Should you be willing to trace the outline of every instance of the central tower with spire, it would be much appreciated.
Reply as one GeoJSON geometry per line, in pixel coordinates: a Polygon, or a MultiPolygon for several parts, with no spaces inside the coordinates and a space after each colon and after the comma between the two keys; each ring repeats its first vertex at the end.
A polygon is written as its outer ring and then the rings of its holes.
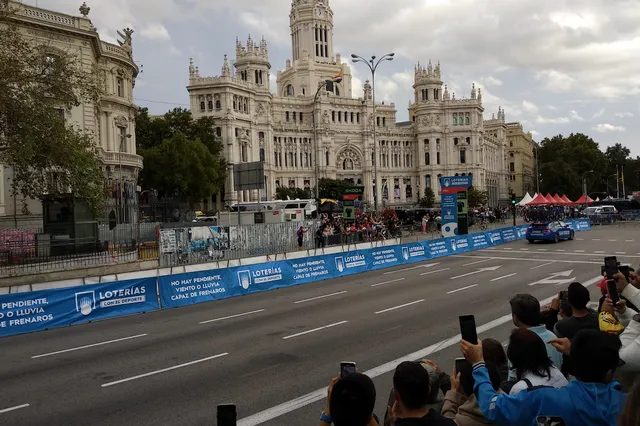
{"type": "Polygon", "coordinates": [[[306,50],[311,58],[316,62],[329,62],[333,55],[333,13],[328,4],[328,0],[293,0],[290,15],[290,25],[292,41],[292,59],[295,61],[303,58],[303,52],[306,50]]]}

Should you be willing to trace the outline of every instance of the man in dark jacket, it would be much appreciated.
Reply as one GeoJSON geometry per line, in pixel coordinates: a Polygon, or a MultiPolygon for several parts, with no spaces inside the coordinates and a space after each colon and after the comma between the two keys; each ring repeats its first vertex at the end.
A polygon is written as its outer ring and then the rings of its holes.
{"type": "Polygon", "coordinates": [[[451,419],[443,417],[440,413],[428,408],[430,391],[430,378],[428,373],[419,362],[406,362],[399,364],[395,371],[393,379],[395,402],[391,410],[391,426],[456,426],[455,422],[451,419]]]}

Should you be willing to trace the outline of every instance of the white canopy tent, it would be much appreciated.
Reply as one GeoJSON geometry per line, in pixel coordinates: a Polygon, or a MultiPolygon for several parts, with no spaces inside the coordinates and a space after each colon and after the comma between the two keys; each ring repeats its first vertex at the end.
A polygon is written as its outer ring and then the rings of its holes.
{"type": "Polygon", "coordinates": [[[535,196],[533,197],[527,192],[526,194],[521,201],[516,204],[518,206],[524,206],[530,202],[535,198],[535,196]]]}

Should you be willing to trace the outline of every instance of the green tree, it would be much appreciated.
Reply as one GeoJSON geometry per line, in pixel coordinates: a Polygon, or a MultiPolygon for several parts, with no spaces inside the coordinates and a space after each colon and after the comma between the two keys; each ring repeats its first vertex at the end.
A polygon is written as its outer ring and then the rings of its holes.
{"type": "Polygon", "coordinates": [[[468,189],[467,193],[468,203],[468,208],[475,208],[480,207],[487,204],[488,198],[488,192],[476,188],[472,186],[468,189]]]}
{"type": "Polygon", "coordinates": [[[55,197],[68,193],[69,187],[74,196],[85,200],[96,215],[100,211],[104,201],[103,183],[104,179],[96,152],[94,136],[86,134],[82,129],[66,123],[64,117],[66,111],[83,104],[94,104],[100,100],[102,86],[93,67],[84,66],[76,51],[63,51],[55,48],[48,43],[25,37],[17,28],[17,16],[10,3],[2,1],[0,5],[0,108],[0,161],[12,167],[11,192],[27,199],[36,199],[46,192],[55,197]]]}
{"type": "Polygon", "coordinates": [[[424,192],[424,196],[420,199],[418,203],[420,207],[426,208],[430,208],[434,207],[435,203],[435,194],[432,188],[430,187],[426,187],[424,192]]]}
{"type": "Polygon", "coordinates": [[[223,183],[225,178],[224,169],[220,169],[220,160],[213,155],[198,139],[190,140],[183,134],[179,132],[157,146],[144,151],[144,168],[142,172],[144,181],[149,187],[157,189],[164,195],[169,195],[190,203],[190,207],[193,208],[193,204],[217,192],[223,183]]]}
{"type": "Polygon", "coordinates": [[[276,188],[276,197],[278,200],[297,199],[307,199],[311,198],[311,194],[309,190],[307,190],[300,188],[290,188],[281,186],[276,188]]]}
{"type": "Polygon", "coordinates": [[[545,139],[541,142],[539,150],[539,166],[541,178],[540,185],[540,191],[546,194],[547,192],[565,194],[571,198],[578,198],[582,193],[582,176],[586,178],[590,192],[604,189],[608,162],[606,156],[600,149],[598,143],[586,135],[578,133],[571,134],[567,137],[560,135],[545,139]],[[594,173],[586,173],[592,170],[594,173]]]}
{"type": "Polygon", "coordinates": [[[345,189],[346,188],[354,185],[349,182],[343,180],[326,178],[321,178],[318,185],[319,187],[319,197],[337,200],[341,200],[345,189]]]}

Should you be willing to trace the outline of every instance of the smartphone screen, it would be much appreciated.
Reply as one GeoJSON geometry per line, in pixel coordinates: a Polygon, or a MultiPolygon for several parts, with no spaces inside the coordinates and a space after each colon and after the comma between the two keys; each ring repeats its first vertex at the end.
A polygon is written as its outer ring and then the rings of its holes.
{"type": "Polygon", "coordinates": [[[612,301],[614,305],[615,306],[620,300],[619,294],[617,290],[616,283],[616,281],[612,279],[608,279],[606,283],[609,296],[609,297],[612,301]]]}
{"type": "Polygon", "coordinates": [[[347,375],[351,374],[356,373],[356,364],[355,362],[351,362],[343,361],[340,365],[340,377],[344,377],[347,375]]]}
{"type": "Polygon", "coordinates": [[[464,369],[466,364],[469,364],[469,360],[468,362],[465,358],[457,358],[456,357],[454,366],[455,366],[456,373],[460,373],[464,369]]]}
{"type": "Polygon", "coordinates": [[[236,426],[237,422],[236,404],[221,404],[217,406],[217,426],[236,426]]]}
{"type": "Polygon", "coordinates": [[[465,315],[459,317],[461,335],[462,339],[466,341],[475,345],[478,340],[475,319],[474,315],[465,315]]]}
{"type": "Polygon", "coordinates": [[[607,274],[607,278],[612,279],[613,279],[614,275],[618,272],[618,264],[617,259],[614,255],[610,257],[605,257],[604,260],[605,271],[607,274]]]}

